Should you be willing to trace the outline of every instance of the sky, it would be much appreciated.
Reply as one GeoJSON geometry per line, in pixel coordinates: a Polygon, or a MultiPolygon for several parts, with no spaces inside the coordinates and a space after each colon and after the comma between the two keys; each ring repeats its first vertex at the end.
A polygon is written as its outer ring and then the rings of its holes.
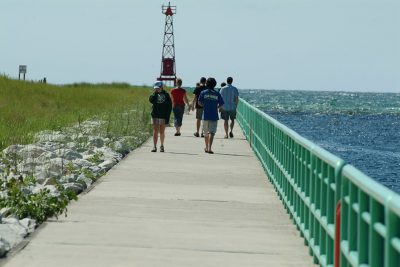
{"type": "MultiPolygon", "coordinates": [[[[177,75],[183,79],[184,86],[194,86],[201,76],[215,77],[219,83],[232,76],[237,87],[241,89],[280,89],[400,92],[400,0],[338,0],[332,1],[310,0],[177,0],[170,3],[177,6],[177,13],[174,17],[174,25],[177,75]]],[[[78,82],[126,82],[137,85],[151,85],[159,74],[160,70],[165,17],[161,12],[161,5],[168,2],[148,0],[0,0],[0,73],[14,77],[18,77],[18,65],[27,65],[27,79],[38,80],[46,77],[48,82],[58,84],[78,82]]]]}

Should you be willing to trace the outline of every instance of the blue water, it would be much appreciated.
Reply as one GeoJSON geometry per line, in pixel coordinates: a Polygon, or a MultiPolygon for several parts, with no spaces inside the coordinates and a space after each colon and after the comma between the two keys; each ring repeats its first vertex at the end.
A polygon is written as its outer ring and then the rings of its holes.
{"type": "Polygon", "coordinates": [[[355,166],[369,176],[395,191],[400,193],[400,94],[388,93],[363,93],[329,92],[292,91],[274,90],[241,90],[241,97],[298,133],[355,166]]]}

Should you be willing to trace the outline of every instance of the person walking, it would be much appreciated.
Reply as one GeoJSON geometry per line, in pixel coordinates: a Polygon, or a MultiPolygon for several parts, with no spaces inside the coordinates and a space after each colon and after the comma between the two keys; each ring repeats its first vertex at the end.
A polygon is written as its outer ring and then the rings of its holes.
{"type": "MultiPolygon", "coordinates": [[[[200,81],[200,85],[195,88],[194,93],[193,91],[194,97],[192,103],[192,109],[193,111],[195,107],[196,109],[196,131],[194,134],[195,137],[199,137],[200,136],[199,133],[201,123],[203,112],[203,107],[199,105],[198,100],[201,93],[203,91],[206,89],[205,82],[206,84],[206,79],[205,77],[201,77],[200,81]]],[[[201,134],[201,137],[204,137],[203,131],[201,134]]]]}
{"type": "Polygon", "coordinates": [[[227,85],[222,88],[221,87],[220,93],[224,101],[224,108],[221,112],[221,117],[224,121],[225,137],[223,138],[228,138],[229,123],[229,119],[231,120],[230,127],[229,137],[233,138],[234,137],[233,132],[236,116],[236,109],[237,109],[239,93],[237,88],[236,87],[232,85],[233,79],[232,77],[228,77],[227,80],[227,85]]]}
{"type": "Polygon", "coordinates": [[[179,77],[176,81],[177,83],[177,87],[171,90],[170,95],[171,93],[172,103],[172,110],[174,114],[174,125],[176,129],[176,133],[173,135],[177,136],[181,136],[180,129],[182,125],[183,116],[185,109],[185,104],[189,106],[189,102],[186,94],[186,90],[181,87],[182,85],[182,81],[179,77]]]}
{"type": "Polygon", "coordinates": [[[214,89],[217,83],[215,79],[210,77],[206,82],[206,90],[202,91],[199,97],[199,105],[203,107],[203,113],[202,117],[203,123],[203,131],[205,136],[204,141],[205,139],[205,146],[206,146],[204,150],[206,153],[213,154],[212,147],[214,137],[217,130],[217,125],[219,118],[218,114],[218,110],[221,110],[224,103],[223,99],[219,92],[214,89]]]}
{"type": "Polygon", "coordinates": [[[156,81],[154,84],[154,92],[149,96],[149,101],[152,105],[152,109],[151,113],[153,130],[153,142],[154,146],[151,152],[157,152],[158,133],[160,136],[160,141],[161,145],[160,148],[160,152],[164,152],[165,127],[169,122],[172,106],[171,99],[168,93],[164,90],[164,86],[162,81],[156,81]]]}

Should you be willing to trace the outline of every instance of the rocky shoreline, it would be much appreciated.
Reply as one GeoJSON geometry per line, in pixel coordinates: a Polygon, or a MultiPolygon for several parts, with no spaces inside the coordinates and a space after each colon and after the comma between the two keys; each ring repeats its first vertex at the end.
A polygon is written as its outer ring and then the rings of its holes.
{"type": "MultiPolygon", "coordinates": [[[[46,192],[53,197],[57,197],[61,194],[60,189],[71,191],[78,195],[89,187],[100,177],[121,160],[131,151],[139,146],[149,138],[149,132],[142,130],[138,124],[132,136],[110,134],[106,121],[98,120],[89,120],[59,131],[43,131],[35,135],[35,142],[27,145],[12,145],[3,150],[0,160],[0,181],[4,184],[10,181],[21,182],[21,192],[25,195],[37,194],[41,192],[46,192]]],[[[4,207],[0,211],[0,257],[4,257],[11,249],[19,244],[27,236],[35,230],[39,223],[33,218],[18,218],[12,208],[0,203],[0,207],[4,207]]],[[[10,195],[7,188],[3,186],[0,192],[0,200],[4,203],[10,195]]]]}

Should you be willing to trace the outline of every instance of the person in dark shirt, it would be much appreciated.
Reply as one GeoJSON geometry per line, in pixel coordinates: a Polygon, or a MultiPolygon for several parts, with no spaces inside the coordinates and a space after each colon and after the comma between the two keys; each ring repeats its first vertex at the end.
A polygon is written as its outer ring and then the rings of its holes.
{"type": "Polygon", "coordinates": [[[202,91],[199,97],[199,105],[203,107],[203,113],[202,117],[203,123],[203,131],[205,135],[205,144],[206,146],[204,151],[209,154],[213,154],[212,147],[213,140],[217,129],[217,125],[219,118],[218,114],[218,110],[221,110],[224,103],[223,99],[220,93],[214,89],[217,83],[215,79],[211,77],[207,79],[206,84],[207,89],[202,91]]]}
{"type": "MultiPolygon", "coordinates": [[[[205,82],[206,84],[206,78],[204,77],[203,76],[200,80],[200,85],[196,87],[193,93],[194,94],[194,98],[192,102],[192,109],[193,111],[195,107],[196,109],[196,120],[197,118],[196,127],[196,131],[194,134],[194,136],[199,137],[199,132],[202,118],[203,110],[202,106],[199,105],[198,100],[200,93],[206,89],[205,82]]],[[[204,137],[203,131],[201,134],[201,137],[204,137]]]]}
{"type": "Polygon", "coordinates": [[[150,95],[149,100],[152,105],[152,109],[151,113],[153,129],[153,140],[154,146],[151,152],[157,152],[158,133],[160,133],[160,141],[161,145],[160,148],[160,152],[164,152],[165,127],[167,123],[169,125],[169,120],[172,108],[172,104],[171,99],[169,95],[163,88],[163,81],[158,81],[154,83],[154,92],[150,95]]]}

